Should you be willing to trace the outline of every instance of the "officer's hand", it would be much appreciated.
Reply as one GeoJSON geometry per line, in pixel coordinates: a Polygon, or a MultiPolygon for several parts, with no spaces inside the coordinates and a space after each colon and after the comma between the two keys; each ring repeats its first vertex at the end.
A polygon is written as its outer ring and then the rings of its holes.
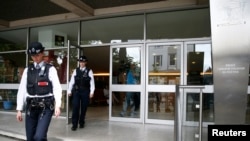
{"type": "Polygon", "coordinates": [[[55,110],[55,117],[57,118],[61,113],[60,107],[56,107],[55,110]]]}
{"type": "Polygon", "coordinates": [[[17,113],[16,117],[17,121],[22,122],[22,115],[21,111],[17,111],[17,113]]]}
{"type": "Polygon", "coordinates": [[[90,98],[93,98],[94,94],[90,94],[90,98]]]}
{"type": "Polygon", "coordinates": [[[68,96],[72,96],[72,93],[68,93],[68,96]]]}

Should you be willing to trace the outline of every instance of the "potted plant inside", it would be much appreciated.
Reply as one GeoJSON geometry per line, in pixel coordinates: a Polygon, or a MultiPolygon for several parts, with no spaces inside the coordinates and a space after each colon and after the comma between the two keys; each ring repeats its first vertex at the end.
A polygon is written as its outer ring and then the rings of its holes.
{"type": "Polygon", "coordinates": [[[5,93],[7,94],[4,96],[6,96],[6,100],[3,101],[3,108],[6,110],[11,110],[13,108],[13,104],[12,101],[11,101],[9,96],[11,95],[9,93],[5,93]]]}

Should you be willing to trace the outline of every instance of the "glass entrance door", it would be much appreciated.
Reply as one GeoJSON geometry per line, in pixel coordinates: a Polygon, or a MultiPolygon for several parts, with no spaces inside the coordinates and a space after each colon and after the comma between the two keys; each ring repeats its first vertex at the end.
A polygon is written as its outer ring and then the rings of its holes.
{"type": "Polygon", "coordinates": [[[144,66],[141,60],[142,60],[144,52],[142,49],[143,44],[134,44],[132,45],[125,45],[111,46],[110,52],[111,56],[110,61],[110,94],[109,92],[110,100],[110,110],[109,114],[110,120],[128,121],[137,122],[142,122],[143,113],[144,109],[142,105],[144,105],[143,101],[144,93],[143,87],[144,81],[143,74],[144,70],[144,66]]]}
{"type": "MultiPolygon", "coordinates": [[[[184,78],[184,85],[204,85],[206,89],[203,89],[203,120],[204,124],[213,122],[214,120],[213,101],[213,95],[214,93],[213,88],[212,57],[212,53],[211,42],[209,41],[196,41],[194,42],[185,42],[184,53],[185,62],[184,71],[186,72],[184,78]]],[[[199,96],[200,90],[198,89],[190,89],[188,90],[184,90],[184,99],[186,99],[185,105],[184,109],[186,109],[185,124],[188,125],[193,125],[198,124],[197,121],[199,113],[198,114],[199,110],[196,108],[197,103],[199,103],[199,96]]]]}
{"type": "Polygon", "coordinates": [[[213,93],[214,95],[213,87],[212,58],[211,49],[211,45],[210,41],[192,41],[188,42],[184,42],[184,73],[185,71],[184,80],[184,85],[191,86],[204,86],[204,89],[202,89],[202,100],[200,100],[201,92],[200,94],[200,89],[194,88],[186,89],[184,88],[180,90],[181,94],[183,97],[183,105],[182,109],[183,113],[182,119],[183,119],[182,133],[181,135],[183,140],[188,141],[195,140],[199,140],[201,139],[205,141],[207,140],[207,128],[206,130],[208,124],[213,124],[214,118],[214,114],[213,93]],[[202,107],[201,105],[202,102],[202,107]]]}
{"type": "Polygon", "coordinates": [[[146,51],[147,56],[146,63],[147,61],[146,74],[146,103],[147,101],[146,108],[146,123],[152,123],[169,124],[173,125],[175,116],[175,85],[180,84],[182,80],[183,64],[182,58],[183,54],[183,42],[170,42],[166,43],[161,43],[147,44],[146,51]]]}

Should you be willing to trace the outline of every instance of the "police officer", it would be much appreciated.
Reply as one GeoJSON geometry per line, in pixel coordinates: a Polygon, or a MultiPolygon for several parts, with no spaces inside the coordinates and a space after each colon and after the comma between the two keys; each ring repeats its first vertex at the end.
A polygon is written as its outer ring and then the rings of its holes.
{"type": "Polygon", "coordinates": [[[72,131],[75,131],[77,128],[79,123],[79,128],[84,128],[85,122],[85,117],[90,98],[92,98],[94,95],[95,86],[93,72],[90,68],[86,67],[87,62],[88,60],[86,56],[80,56],[78,60],[79,62],[80,67],[79,67],[74,70],[69,84],[68,93],[69,96],[73,95],[72,100],[73,109],[72,112],[72,131]]]}
{"type": "Polygon", "coordinates": [[[26,67],[23,73],[19,87],[17,95],[17,106],[16,108],[17,112],[16,119],[21,122],[23,120],[22,115],[22,111],[25,106],[25,124],[27,141],[47,141],[47,134],[51,119],[54,112],[56,117],[60,116],[60,108],[61,104],[62,90],[57,73],[55,67],[43,61],[44,52],[44,48],[40,42],[34,42],[29,45],[27,52],[32,57],[33,63],[26,67]]]}

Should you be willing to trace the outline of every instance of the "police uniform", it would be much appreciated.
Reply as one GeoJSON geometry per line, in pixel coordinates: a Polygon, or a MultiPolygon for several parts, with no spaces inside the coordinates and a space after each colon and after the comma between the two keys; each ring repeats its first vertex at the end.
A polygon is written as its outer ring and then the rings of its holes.
{"type": "MultiPolygon", "coordinates": [[[[80,126],[78,127],[83,128],[85,124],[85,117],[86,113],[90,98],[90,94],[94,94],[95,87],[94,80],[93,71],[85,66],[83,68],[79,67],[74,70],[69,83],[68,94],[72,94],[72,107],[73,105],[72,114],[72,128],[71,128],[73,131],[77,129],[79,123],[80,126]]],[[[86,62],[88,61],[86,57],[87,56],[79,56],[81,57],[77,60],[80,61],[86,62]]]]}
{"type": "MultiPolygon", "coordinates": [[[[50,122],[54,112],[54,107],[60,107],[61,105],[62,90],[55,67],[42,61],[38,64],[35,62],[27,67],[25,69],[22,76],[17,95],[17,106],[16,110],[21,111],[25,108],[25,125],[26,131],[27,141],[42,140],[47,140],[47,134],[50,122]]],[[[32,42],[27,51],[29,55],[35,55],[43,52],[44,48],[41,43],[37,42],[32,42]]]]}

